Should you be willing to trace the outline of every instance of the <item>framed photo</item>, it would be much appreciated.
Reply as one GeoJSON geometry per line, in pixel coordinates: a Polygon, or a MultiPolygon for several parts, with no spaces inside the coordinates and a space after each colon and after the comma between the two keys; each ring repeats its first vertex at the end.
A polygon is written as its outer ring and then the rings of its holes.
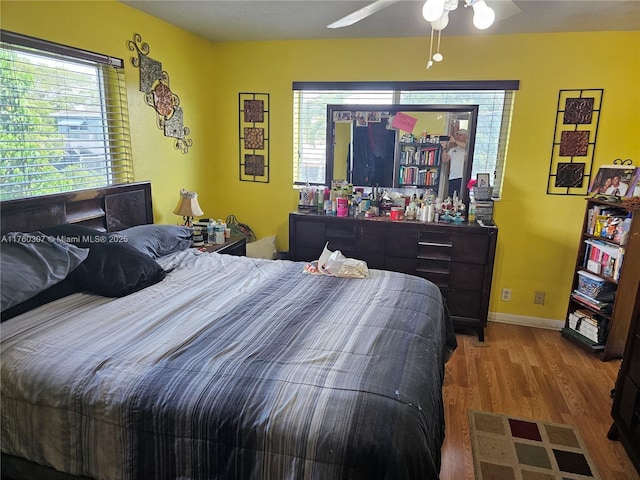
{"type": "Polygon", "coordinates": [[[366,126],[368,126],[367,116],[367,112],[360,111],[356,111],[355,116],[355,125],[359,127],[366,126]]]}
{"type": "Polygon", "coordinates": [[[488,173],[478,173],[477,176],[477,181],[476,186],[481,188],[490,186],[490,174],[488,173]]]}
{"type": "Polygon", "coordinates": [[[379,111],[376,111],[372,112],[367,112],[367,121],[370,122],[380,122],[381,120],[381,112],[379,111]]]}
{"type": "Polygon", "coordinates": [[[630,188],[627,192],[627,196],[630,197],[640,197],[640,168],[636,168],[636,172],[635,177],[630,188]]]}
{"type": "Polygon", "coordinates": [[[635,179],[636,169],[633,165],[623,165],[617,164],[615,165],[605,165],[601,166],[592,181],[589,188],[589,193],[597,194],[614,195],[622,197],[632,193],[633,184],[635,179]]]}
{"type": "Polygon", "coordinates": [[[352,120],[352,112],[350,111],[334,111],[333,114],[333,118],[334,122],[351,122],[352,120]]]}

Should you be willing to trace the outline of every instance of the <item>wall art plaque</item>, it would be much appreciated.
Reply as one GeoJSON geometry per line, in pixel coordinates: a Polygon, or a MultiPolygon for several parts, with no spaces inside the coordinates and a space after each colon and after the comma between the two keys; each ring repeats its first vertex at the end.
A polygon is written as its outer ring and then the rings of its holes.
{"type": "Polygon", "coordinates": [[[604,91],[603,89],[574,89],[559,91],[547,189],[547,194],[564,195],[577,195],[584,196],[588,194],[588,188],[592,175],[594,154],[604,91]]]}
{"type": "Polygon", "coordinates": [[[150,48],[148,44],[142,41],[141,35],[135,33],[133,39],[127,42],[128,50],[137,52],[137,56],[130,59],[133,66],[139,68],[140,79],[139,88],[144,94],[145,103],[156,110],[156,120],[158,128],[163,131],[165,136],[175,138],[174,147],[186,155],[194,141],[186,136],[190,134],[190,129],[184,126],[182,110],[179,97],[171,90],[168,73],[163,70],[161,62],[149,57],[150,48]]]}
{"type": "Polygon", "coordinates": [[[269,105],[270,97],[268,93],[239,93],[239,180],[245,181],[269,183],[270,165],[269,161],[270,143],[270,116],[269,105]]]}

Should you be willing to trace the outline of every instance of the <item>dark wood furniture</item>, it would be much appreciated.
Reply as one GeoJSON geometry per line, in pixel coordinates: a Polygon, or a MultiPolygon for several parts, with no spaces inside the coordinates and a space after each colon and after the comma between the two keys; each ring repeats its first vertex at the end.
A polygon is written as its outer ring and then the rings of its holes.
{"type": "Polygon", "coordinates": [[[153,223],[153,217],[150,182],[140,182],[72,192],[47,195],[23,199],[9,200],[0,203],[2,219],[0,226],[2,234],[13,231],[31,232],[39,229],[67,223],[79,224],[99,230],[108,232],[120,230],[133,226],[153,223]]]}
{"type": "Polygon", "coordinates": [[[615,299],[612,306],[605,310],[600,310],[577,299],[572,294],[569,299],[566,324],[561,333],[563,337],[586,349],[601,353],[603,361],[622,357],[629,332],[634,306],[640,291],[640,222],[640,208],[631,206],[627,206],[623,203],[609,203],[589,197],[586,205],[582,230],[574,274],[572,292],[579,287],[579,272],[587,271],[591,274],[599,277],[615,289],[615,299]],[[631,213],[632,221],[626,245],[622,245],[624,252],[623,260],[617,281],[605,272],[598,274],[587,269],[585,258],[588,246],[587,241],[604,240],[609,244],[617,249],[620,245],[616,240],[609,240],[601,237],[592,229],[594,208],[605,209],[620,209],[625,215],[631,213]],[[569,323],[569,314],[579,309],[591,312],[597,318],[608,323],[608,334],[604,343],[593,342],[571,329],[569,323]]]}
{"type": "Polygon", "coordinates": [[[206,244],[202,246],[192,247],[202,251],[210,253],[214,252],[238,256],[246,256],[246,237],[239,235],[232,235],[230,238],[226,239],[224,244],[206,244]]]}
{"type": "Polygon", "coordinates": [[[310,261],[318,259],[326,243],[331,250],[340,250],[345,256],[366,261],[369,268],[389,270],[420,276],[435,283],[440,289],[446,302],[456,329],[475,331],[482,342],[487,320],[494,260],[498,231],[497,227],[483,227],[476,224],[442,224],[407,221],[395,222],[383,217],[367,219],[329,216],[309,213],[294,212],[289,215],[289,248],[290,258],[295,261],[310,261]]]}
{"type": "Polygon", "coordinates": [[[613,420],[612,426],[608,434],[608,439],[619,440],[624,446],[638,472],[640,473],[640,318],[640,297],[636,297],[631,326],[626,344],[622,362],[616,384],[614,398],[611,413],[613,420]]]}

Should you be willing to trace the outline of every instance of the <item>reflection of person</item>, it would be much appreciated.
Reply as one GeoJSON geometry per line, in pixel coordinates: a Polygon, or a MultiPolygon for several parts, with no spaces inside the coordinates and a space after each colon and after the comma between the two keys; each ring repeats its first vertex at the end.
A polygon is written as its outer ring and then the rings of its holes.
{"type": "Polygon", "coordinates": [[[468,137],[468,133],[466,129],[461,129],[453,134],[453,141],[449,143],[449,147],[443,154],[443,162],[449,162],[449,173],[448,194],[451,198],[456,191],[460,196],[463,172],[466,153],[466,146],[468,137]]]}
{"type": "Polygon", "coordinates": [[[611,195],[624,196],[628,188],[628,184],[621,181],[621,177],[618,173],[612,177],[612,181],[610,186],[605,190],[605,193],[611,195]]]}

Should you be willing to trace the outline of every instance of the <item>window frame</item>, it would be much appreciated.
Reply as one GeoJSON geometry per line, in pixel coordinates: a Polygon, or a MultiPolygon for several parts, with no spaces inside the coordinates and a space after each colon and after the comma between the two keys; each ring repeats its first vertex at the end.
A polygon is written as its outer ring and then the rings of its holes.
{"type": "MultiPolygon", "coordinates": [[[[0,29],[1,50],[7,51],[5,68],[0,71],[0,77],[9,79],[16,75],[31,75],[34,81],[22,90],[14,86],[2,93],[7,106],[10,101],[36,111],[35,115],[22,115],[23,127],[15,119],[9,107],[5,111],[4,123],[0,123],[0,148],[6,161],[0,168],[0,200],[7,200],[35,197],[55,193],[62,193],[133,182],[133,172],[124,63],[122,59],[0,29]],[[69,96],[55,108],[45,109],[40,102],[28,99],[29,93],[41,93],[33,87],[40,82],[55,80],[62,82],[69,78],[81,78],[78,88],[88,88],[69,96]],[[20,61],[32,55],[41,62],[40,72],[37,65],[32,70],[20,70],[20,64],[12,61],[20,61]],[[40,131],[36,127],[40,121],[46,129],[40,131]],[[76,68],[81,68],[83,73],[75,74],[76,68]],[[19,127],[10,130],[7,126],[12,125],[19,127]],[[11,51],[18,55],[12,58],[11,51]]],[[[46,87],[48,91],[65,92],[59,87],[46,87]]]]}

